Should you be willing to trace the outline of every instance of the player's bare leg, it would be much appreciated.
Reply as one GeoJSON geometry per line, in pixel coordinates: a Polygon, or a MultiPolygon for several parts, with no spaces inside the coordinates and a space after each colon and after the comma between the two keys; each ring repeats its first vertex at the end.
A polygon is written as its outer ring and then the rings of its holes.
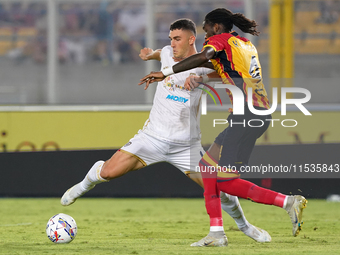
{"type": "Polygon", "coordinates": [[[85,177],[81,182],[75,185],[69,189],[65,192],[61,199],[61,205],[67,206],[72,204],[80,197],[90,190],[94,188],[96,184],[102,183],[121,176],[132,170],[137,170],[145,166],[136,158],[130,155],[121,151],[117,151],[108,161],[98,161],[94,164],[85,177]]]}

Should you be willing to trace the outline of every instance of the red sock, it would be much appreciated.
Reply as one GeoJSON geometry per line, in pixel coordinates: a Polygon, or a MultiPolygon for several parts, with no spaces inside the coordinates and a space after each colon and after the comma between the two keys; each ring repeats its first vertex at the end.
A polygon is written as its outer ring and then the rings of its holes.
{"type": "Polygon", "coordinates": [[[210,218],[210,226],[213,227],[219,226],[223,226],[222,214],[221,209],[220,192],[217,188],[216,177],[216,172],[209,172],[207,166],[211,165],[204,160],[204,156],[205,158],[207,154],[205,154],[199,164],[204,185],[204,192],[205,204],[207,212],[210,218]]]}
{"type": "Polygon", "coordinates": [[[279,207],[283,207],[286,196],[282,194],[268,189],[262,188],[248,181],[244,180],[237,178],[239,179],[234,179],[229,181],[225,181],[217,182],[217,187],[222,191],[231,195],[237,196],[243,198],[252,200],[254,202],[265,204],[274,205],[279,207]]]}

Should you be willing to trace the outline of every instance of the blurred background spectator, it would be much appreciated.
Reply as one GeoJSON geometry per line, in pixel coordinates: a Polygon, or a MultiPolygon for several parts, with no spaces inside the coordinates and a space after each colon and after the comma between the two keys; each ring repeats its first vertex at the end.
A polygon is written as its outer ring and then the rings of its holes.
{"type": "Polygon", "coordinates": [[[139,3],[128,3],[119,13],[117,23],[115,27],[118,43],[118,50],[120,53],[120,59],[123,64],[130,61],[134,61],[138,60],[138,56],[140,49],[145,46],[145,32],[146,20],[145,7],[139,3]]]}
{"type": "Polygon", "coordinates": [[[338,19],[339,16],[338,11],[336,7],[337,4],[336,1],[330,0],[319,1],[320,11],[320,16],[321,17],[317,18],[316,22],[323,23],[329,23],[327,24],[335,23],[338,19]]]}

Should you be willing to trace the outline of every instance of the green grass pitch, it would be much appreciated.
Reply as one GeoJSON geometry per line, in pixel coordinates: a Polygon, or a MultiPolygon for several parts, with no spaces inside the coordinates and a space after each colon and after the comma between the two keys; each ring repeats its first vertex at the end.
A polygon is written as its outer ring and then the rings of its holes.
{"type": "Polygon", "coordinates": [[[310,199],[304,213],[304,219],[305,223],[299,236],[294,238],[291,233],[291,224],[288,214],[280,208],[272,206],[256,204],[249,201],[241,200],[242,207],[249,222],[268,231],[272,237],[272,243],[257,243],[238,230],[235,223],[227,214],[223,213],[225,230],[229,240],[229,247],[190,247],[190,244],[204,237],[209,232],[209,219],[205,211],[204,199],[129,199],[81,198],[74,204],[68,207],[62,207],[57,198],[36,199],[30,198],[10,199],[2,198],[0,202],[0,254],[114,254],[213,254],[340,254],[340,203],[330,203],[323,200],[314,200],[310,199]],[[78,234],[73,242],[66,244],[54,244],[46,236],[45,229],[48,219],[55,214],[61,212],[71,215],[76,220],[78,227],[78,234]]]}

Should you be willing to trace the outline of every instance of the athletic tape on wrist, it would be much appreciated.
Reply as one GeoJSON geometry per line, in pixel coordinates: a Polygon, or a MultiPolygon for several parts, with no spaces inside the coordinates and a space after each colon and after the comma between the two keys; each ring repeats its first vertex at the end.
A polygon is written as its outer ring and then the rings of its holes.
{"type": "Polygon", "coordinates": [[[168,67],[170,68],[163,69],[162,72],[164,76],[168,76],[172,74],[174,74],[173,67],[168,67]]]}
{"type": "Polygon", "coordinates": [[[201,76],[202,78],[202,83],[206,83],[209,82],[209,77],[207,75],[203,75],[201,76]]]}

